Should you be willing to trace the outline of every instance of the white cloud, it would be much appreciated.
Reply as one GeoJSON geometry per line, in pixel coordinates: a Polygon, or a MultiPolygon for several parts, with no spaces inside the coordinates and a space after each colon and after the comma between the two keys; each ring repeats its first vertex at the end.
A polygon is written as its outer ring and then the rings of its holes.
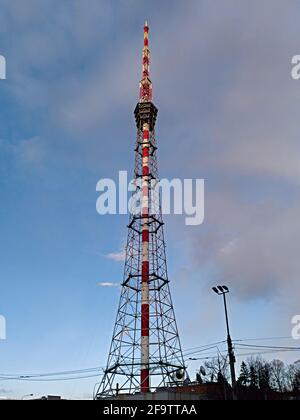
{"type": "Polygon", "coordinates": [[[117,283],[109,282],[98,282],[97,285],[101,287],[107,287],[109,288],[114,287],[118,287],[121,286],[117,283]]]}
{"type": "MultiPolygon", "coordinates": [[[[12,390],[4,388],[0,388],[0,394],[5,395],[7,394],[11,394],[12,392],[12,390]]],[[[0,399],[8,399],[8,397],[4,396],[2,396],[0,395],[0,399]]]]}
{"type": "Polygon", "coordinates": [[[105,255],[106,258],[117,262],[124,262],[125,260],[126,255],[125,251],[118,251],[120,252],[115,252],[109,253],[105,255]]]}
{"type": "Polygon", "coordinates": [[[45,142],[42,138],[38,137],[31,137],[33,138],[22,139],[12,144],[7,141],[3,139],[0,139],[0,147],[3,152],[8,156],[13,159],[17,166],[24,166],[32,168],[37,169],[41,168],[45,162],[47,154],[47,146],[45,142]]]}
{"type": "Polygon", "coordinates": [[[17,145],[14,146],[14,150],[16,158],[20,161],[26,164],[35,165],[39,165],[43,163],[45,157],[46,151],[42,142],[40,138],[36,137],[20,141],[17,145]]]}

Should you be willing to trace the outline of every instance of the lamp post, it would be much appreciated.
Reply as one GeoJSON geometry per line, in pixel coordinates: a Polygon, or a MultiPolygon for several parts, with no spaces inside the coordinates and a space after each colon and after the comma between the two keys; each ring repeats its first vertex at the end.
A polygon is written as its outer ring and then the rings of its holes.
{"type": "Polygon", "coordinates": [[[233,399],[236,400],[236,386],[235,365],[236,360],[235,358],[234,351],[230,334],[229,325],[227,306],[226,298],[226,294],[230,292],[228,287],[223,285],[224,286],[220,286],[214,287],[212,289],[213,291],[220,296],[223,296],[224,305],[226,322],[227,334],[227,338],[228,352],[230,368],[233,393],[233,399]]]}

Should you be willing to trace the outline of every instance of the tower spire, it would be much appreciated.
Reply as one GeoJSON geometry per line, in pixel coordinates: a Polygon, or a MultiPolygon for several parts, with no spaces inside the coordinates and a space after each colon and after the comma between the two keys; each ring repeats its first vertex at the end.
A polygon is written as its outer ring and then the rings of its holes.
{"type": "Polygon", "coordinates": [[[144,43],[142,59],[142,78],[140,82],[140,102],[152,102],[152,83],[150,77],[150,70],[149,72],[150,65],[150,61],[149,38],[149,27],[146,19],[144,26],[144,43]]]}

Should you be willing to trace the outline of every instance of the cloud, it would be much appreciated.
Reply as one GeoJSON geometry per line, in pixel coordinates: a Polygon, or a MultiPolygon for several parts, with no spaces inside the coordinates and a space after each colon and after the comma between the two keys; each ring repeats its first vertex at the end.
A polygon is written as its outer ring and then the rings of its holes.
{"type": "Polygon", "coordinates": [[[120,251],[118,252],[113,252],[105,255],[106,258],[117,262],[124,262],[125,260],[126,255],[125,251],[120,251]]]}
{"type": "Polygon", "coordinates": [[[20,141],[17,145],[14,146],[14,152],[17,159],[23,163],[30,165],[34,165],[38,166],[43,163],[46,156],[46,151],[42,142],[37,136],[32,138],[20,141]]]}
{"type": "Polygon", "coordinates": [[[120,285],[121,284],[110,282],[100,282],[96,284],[101,287],[109,287],[107,288],[115,287],[119,287],[120,285]]]}
{"type": "Polygon", "coordinates": [[[0,388],[0,394],[8,394],[12,393],[12,390],[4,388],[0,388]]]}
{"type": "Polygon", "coordinates": [[[234,197],[230,200],[219,198],[208,204],[208,215],[207,225],[201,233],[191,233],[189,238],[192,257],[192,262],[197,269],[204,265],[214,264],[217,270],[218,281],[228,283],[234,288],[236,294],[245,300],[259,297],[270,297],[281,294],[283,290],[291,290],[297,287],[297,280],[300,275],[300,266],[297,260],[297,255],[300,242],[300,223],[298,218],[300,206],[289,209],[276,208],[270,203],[265,203],[258,205],[239,203],[234,197]]]}
{"type": "Polygon", "coordinates": [[[18,167],[26,167],[31,168],[38,169],[42,168],[45,162],[46,158],[48,154],[47,146],[41,138],[37,137],[28,138],[19,140],[13,143],[10,143],[3,139],[0,139],[0,146],[1,150],[4,154],[15,162],[18,167]]]}

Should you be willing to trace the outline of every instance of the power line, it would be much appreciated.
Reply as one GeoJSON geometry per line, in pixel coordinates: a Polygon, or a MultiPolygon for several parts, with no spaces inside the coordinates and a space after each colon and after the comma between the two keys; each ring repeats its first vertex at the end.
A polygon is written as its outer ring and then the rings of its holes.
{"type": "Polygon", "coordinates": [[[77,380],[91,378],[95,377],[99,378],[103,376],[104,375],[92,374],[94,375],[77,376],[61,378],[45,378],[25,377],[0,377],[0,380],[8,380],[28,382],[56,382],[60,381],[77,380]]]}
{"type": "Polygon", "coordinates": [[[60,381],[77,380],[91,378],[95,377],[99,378],[100,376],[96,374],[92,375],[90,375],[74,377],[56,378],[28,378],[14,377],[10,377],[0,378],[0,379],[17,381],[30,382],[56,382],[60,381]]]}
{"type": "Polygon", "coordinates": [[[27,374],[22,374],[18,373],[12,374],[8,374],[0,373],[0,376],[16,376],[25,378],[28,377],[35,377],[52,376],[56,376],[70,374],[84,373],[93,371],[98,370],[100,371],[103,368],[99,367],[95,367],[93,368],[89,368],[77,370],[64,371],[47,373],[39,373],[33,374],[35,373],[27,374]]]}
{"type": "Polygon", "coordinates": [[[220,341],[212,343],[205,345],[188,348],[187,348],[182,352],[184,353],[191,350],[200,349],[206,347],[215,346],[221,344],[226,343],[226,340],[222,340],[224,341],[220,341]]]}
{"type": "Polygon", "coordinates": [[[183,354],[184,357],[191,356],[189,355],[197,354],[202,352],[206,352],[208,350],[215,349],[219,350],[218,346],[213,346],[200,350],[198,350],[196,351],[183,354]]]}
{"type": "Polygon", "coordinates": [[[242,339],[232,340],[235,342],[240,342],[255,341],[259,341],[276,340],[291,339],[291,336],[283,336],[279,337],[273,337],[255,338],[242,339]]]}
{"type": "Polygon", "coordinates": [[[269,346],[257,345],[243,344],[239,344],[239,346],[247,347],[252,348],[257,348],[274,349],[292,350],[300,351],[300,347],[296,347],[278,346],[269,346]]]}
{"type": "MultiPolygon", "coordinates": [[[[242,357],[256,355],[269,354],[274,353],[289,352],[294,350],[286,349],[269,349],[269,350],[253,352],[245,353],[240,353],[235,355],[238,357],[242,357]]],[[[188,360],[196,361],[201,360],[208,360],[213,358],[213,356],[206,355],[208,356],[189,359],[188,360]]],[[[227,351],[224,351],[220,354],[226,355],[227,351]]],[[[240,350],[246,350],[243,348],[237,348],[240,350]]],[[[214,353],[215,357],[217,356],[214,353]]]]}
{"type": "MultiPolygon", "coordinates": [[[[0,373],[0,380],[32,381],[41,381],[39,382],[77,380],[104,376],[100,372],[104,370],[102,366],[88,368],[45,373],[17,374],[0,373]],[[99,372],[98,374],[94,372],[99,372]]],[[[272,353],[300,351],[300,347],[277,346],[273,346],[250,344],[243,344],[242,342],[286,339],[290,339],[290,337],[267,337],[263,338],[254,338],[233,340],[236,344],[235,348],[239,350],[246,350],[246,348],[253,349],[257,349],[260,351],[236,354],[238,357],[242,357],[256,355],[272,353]]],[[[188,348],[183,352],[185,360],[193,361],[200,360],[207,360],[212,358],[216,353],[211,352],[207,353],[206,352],[215,348],[219,354],[226,355],[227,351],[226,350],[220,351],[218,346],[227,342],[224,340],[205,345],[188,348]],[[192,357],[188,358],[186,357],[196,355],[200,353],[206,353],[206,355],[202,357],[192,357]]]]}
{"type": "Polygon", "coordinates": [[[0,380],[10,380],[31,381],[54,381],[78,379],[83,379],[91,377],[99,377],[104,376],[99,373],[91,375],[83,375],[85,372],[86,374],[104,370],[100,367],[93,368],[89,368],[85,369],[75,370],[56,372],[47,373],[29,374],[4,374],[0,373],[0,380]],[[53,377],[61,376],[64,375],[73,375],[62,378],[50,378],[53,377]],[[74,376],[78,374],[80,376],[74,376]]]}
{"type": "MultiPolygon", "coordinates": [[[[300,351],[300,347],[277,346],[256,345],[238,343],[235,346],[236,349],[243,349],[247,348],[260,349],[266,349],[284,351],[286,350],[291,351],[300,351]]],[[[213,348],[218,348],[217,346],[213,346],[211,347],[207,347],[201,350],[196,350],[192,352],[185,353],[184,355],[185,357],[193,355],[196,355],[202,352],[204,352],[213,348]]],[[[222,343],[226,343],[224,342],[219,342],[222,343]]]]}

